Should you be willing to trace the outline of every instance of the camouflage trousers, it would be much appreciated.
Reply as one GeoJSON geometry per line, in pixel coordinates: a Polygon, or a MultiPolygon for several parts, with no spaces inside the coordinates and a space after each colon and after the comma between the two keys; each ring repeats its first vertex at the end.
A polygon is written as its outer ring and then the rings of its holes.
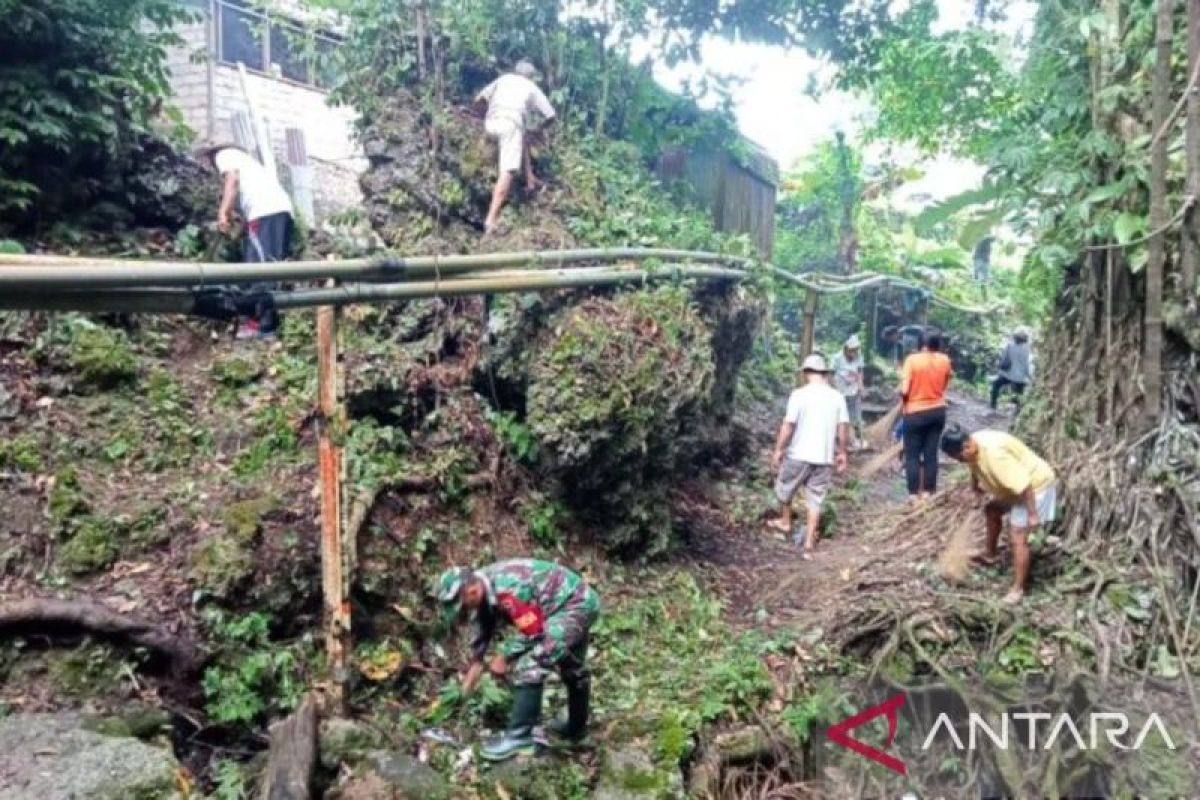
{"type": "Polygon", "coordinates": [[[510,674],[515,685],[541,685],[552,671],[557,671],[565,684],[576,684],[589,678],[586,660],[589,641],[589,630],[599,616],[599,602],[596,593],[588,588],[582,602],[570,606],[546,619],[540,645],[518,657],[510,674]]]}

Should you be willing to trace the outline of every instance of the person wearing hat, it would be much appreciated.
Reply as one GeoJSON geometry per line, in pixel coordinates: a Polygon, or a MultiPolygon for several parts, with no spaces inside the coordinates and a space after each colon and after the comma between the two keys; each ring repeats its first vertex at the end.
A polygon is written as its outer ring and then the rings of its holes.
{"type": "MultiPolygon", "coordinates": [[[[222,192],[217,213],[218,229],[224,233],[231,229],[234,203],[238,201],[242,215],[246,221],[243,248],[243,260],[248,263],[281,261],[287,258],[294,226],[290,198],[277,179],[252,155],[237,145],[228,143],[210,143],[202,146],[196,151],[200,161],[217,170],[222,175],[222,192]]],[[[255,283],[250,286],[253,313],[239,322],[237,338],[254,338],[275,334],[279,321],[268,283],[255,283]]]]}
{"type": "Polygon", "coordinates": [[[969,434],[958,425],[953,425],[942,436],[941,449],[950,457],[967,465],[970,469],[972,489],[977,493],[990,495],[992,499],[983,506],[987,525],[984,551],[972,560],[987,565],[995,563],[999,538],[1006,516],[1009,522],[1012,557],[1013,583],[1004,601],[1011,604],[1019,603],[1027,590],[1031,557],[1028,542],[1028,535],[1040,525],[1055,520],[1057,479],[1052,467],[1016,437],[1002,431],[982,430],[969,434]]]}
{"type": "Polygon", "coordinates": [[[859,337],[855,334],[850,336],[839,353],[834,356],[831,365],[833,376],[833,384],[846,400],[851,427],[854,433],[856,445],[861,439],[861,394],[864,388],[864,377],[865,365],[862,357],[859,337]]]}
{"type": "Polygon", "coordinates": [[[528,60],[520,60],[511,71],[501,76],[479,92],[474,103],[486,105],[485,131],[497,142],[499,154],[498,174],[485,224],[485,235],[493,233],[498,226],[500,213],[511,189],[514,174],[523,169],[527,190],[533,192],[539,183],[533,172],[527,144],[528,124],[529,115],[535,112],[544,119],[543,128],[555,120],[556,112],[536,82],[537,70],[528,60]]]}
{"type": "Polygon", "coordinates": [[[480,568],[450,568],[440,575],[436,590],[446,620],[468,614],[472,622],[471,661],[461,682],[465,693],[473,691],[486,668],[497,678],[507,677],[513,685],[513,705],[507,729],[498,739],[485,743],[480,752],[485,759],[499,761],[520,754],[531,754],[535,748],[533,733],[540,716],[544,682],[549,672],[557,670],[567,689],[567,719],[549,725],[549,732],[569,740],[581,740],[586,733],[590,695],[590,676],[586,666],[589,633],[600,612],[599,597],[580,575],[556,563],[531,559],[511,559],[480,568]],[[500,645],[498,653],[485,662],[488,650],[499,627],[511,624],[517,632],[500,645]]]}
{"type": "Polygon", "coordinates": [[[771,526],[786,533],[792,530],[792,499],[802,487],[805,493],[806,518],[803,557],[810,559],[818,537],[821,507],[833,481],[834,472],[840,473],[846,470],[849,417],[845,398],[829,382],[829,370],[823,357],[812,353],[804,361],[802,367],[805,385],[793,391],[788,400],[785,416],[778,433],[772,458],[772,468],[777,474],[774,490],[781,507],[780,519],[770,522],[771,526]]]}
{"type": "Polygon", "coordinates": [[[997,376],[992,384],[990,402],[991,410],[997,410],[1000,395],[1006,387],[1011,387],[1016,405],[1019,410],[1022,396],[1033,375],[1033,364],[1028,332],[1022,327],[1013,332],[1010,341],[1005,344],[1000,353],[997,376]]]}

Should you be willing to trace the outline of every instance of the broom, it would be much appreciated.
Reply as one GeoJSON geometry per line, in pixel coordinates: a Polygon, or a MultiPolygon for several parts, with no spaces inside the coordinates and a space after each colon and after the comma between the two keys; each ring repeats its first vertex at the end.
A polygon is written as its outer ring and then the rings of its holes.
{"type": "Polygon", "coordinates": [[[894,464],[903,447],[902,443],[896,443],[875,456],[862,467],[859,472],[860,479],[869,479],[890,465],[894,464]]]}
{"type": "Polygon", "coordinates": [[[974,551],[973,530],[976,521],[970,516],[964,516],[952,530],[938,559],[938,573],[951,584],[960,584],[965,582],[971,571],[971,556],[974,551]]]}
{"type": "Polygon", "coordinates": [[[864,429],[864,437],[875,449],[880,450],[885,449],[891,438],[893,429],[900,414],[902,405],[898,403],[885,415],[864,429]]]}

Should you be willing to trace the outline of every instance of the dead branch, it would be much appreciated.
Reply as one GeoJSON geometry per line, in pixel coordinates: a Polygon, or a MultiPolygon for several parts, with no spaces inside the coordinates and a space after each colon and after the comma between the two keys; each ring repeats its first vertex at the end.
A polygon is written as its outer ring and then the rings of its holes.
{"type": "Polygon", "coordinates": [[[261,800],[308,800],[311,796],[310,787],[317,756],[317,717],[315,700],[310,693],[292,715],[271,726],[269,754],[260,794],[261,800]]]}
{"type": "Polygon", "coordinates": [[[27,599],[6,603],[0,609],[0,632],[27,627],[35,627],[43,634],[56,629],[79,630],[128,642],[137,647],[144,647],[168,659],[177,675],[193,674],[201,664],[194,643],[175,636],[148,621],[116,612],[98,602],[86,600],[27,599]]]}

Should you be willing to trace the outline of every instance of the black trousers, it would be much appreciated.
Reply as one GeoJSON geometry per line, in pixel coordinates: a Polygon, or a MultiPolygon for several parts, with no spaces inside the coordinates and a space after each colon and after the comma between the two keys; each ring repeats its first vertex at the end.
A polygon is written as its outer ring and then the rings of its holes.
{"type": "Polygon", "coordinates": [[[1016,398],[1016,402],[1019,406],[1021,397],[1026,388],[1026,384],[1014,382],[1002,376],[998,376],[992,384],[990,405],[993,410],[997,409],[1000,395],[1003,390],[1007,386],[1011,387],[1016,398]]]}
{"type": "MultiPolygon", "coordinates": [[[[285,211],[274,214],[248,221],[243,249],[243,259],[246,264],[287,260],[293,228],[293,217],[285,211]]],[[[274,332],[278,326],[278,313],[269,292],[275,288],[274,283],[253,283],[248,289],[254,302],[253,318],[257,320],[262,333],[274,332]]]]}
{"type": "Polygon", "coordinates": [[[910,495],[936,491],[938,472],[938,456],[940,439],[946,423],[946,407],[942,407],[904,415],[903,445],[907,486],[910,495]]]}

